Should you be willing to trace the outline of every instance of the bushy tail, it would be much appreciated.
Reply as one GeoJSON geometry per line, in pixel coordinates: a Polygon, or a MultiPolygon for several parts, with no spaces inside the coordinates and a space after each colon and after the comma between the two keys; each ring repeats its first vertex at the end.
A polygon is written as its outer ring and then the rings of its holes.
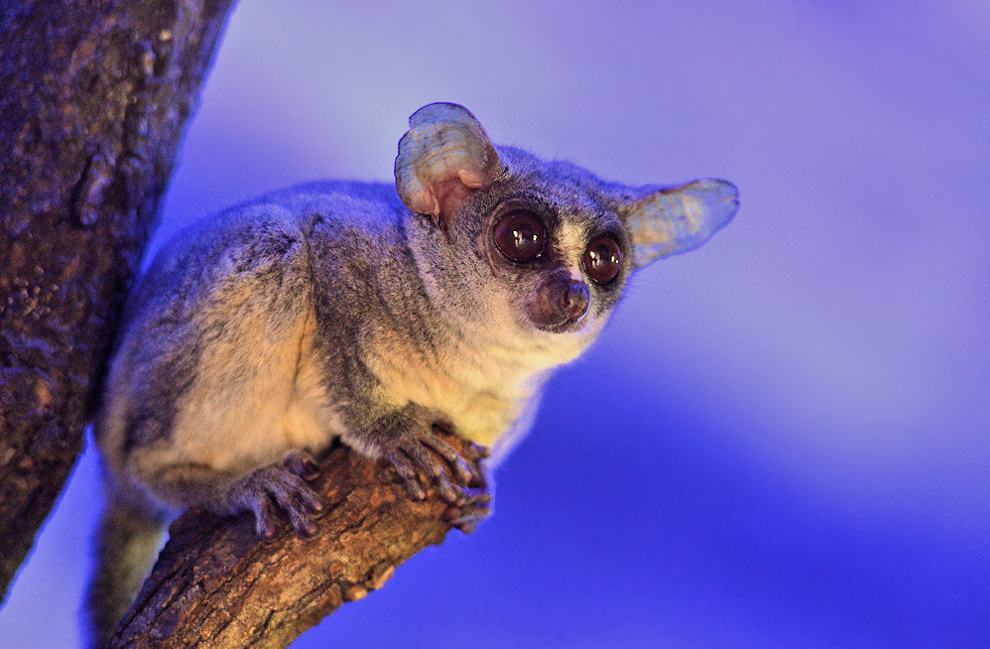
{"type": "Polygon", "coordinates": [[[89,583],[86,604],[91,648],[103,647],[112,636],[118,624],[131,607],[158,554],[165,531],[165,518],[153,516],[123,501],[119,496],[110,495],[94,537],[95,567],[89,583]]]}

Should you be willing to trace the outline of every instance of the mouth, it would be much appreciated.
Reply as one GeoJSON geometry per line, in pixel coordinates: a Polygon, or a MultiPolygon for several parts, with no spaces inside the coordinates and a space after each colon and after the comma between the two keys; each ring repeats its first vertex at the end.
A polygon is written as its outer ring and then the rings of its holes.
{"type": "Polygon", "coordinates": [[[532,324],[538,329],[545,332],[558,334],[563,333],[571,333],[581,328],[583,317],[577,318],[566,318],[558,322],[552,323],[545,323],[532,321],[532,324]]]}

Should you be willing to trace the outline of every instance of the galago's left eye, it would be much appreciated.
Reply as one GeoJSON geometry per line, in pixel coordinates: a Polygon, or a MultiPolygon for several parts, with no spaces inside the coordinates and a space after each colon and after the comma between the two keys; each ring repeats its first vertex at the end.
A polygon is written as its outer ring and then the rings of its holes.
{"type": "Polygon", "coordinates": [[[588,246],[584,255],[583,261],[586,271],[591,279],[597,283],[603,285],[610,283],[618,275],[621,268],[622,254],[619,245],[611,235],[602,235],[592,240],[588,246]]]}

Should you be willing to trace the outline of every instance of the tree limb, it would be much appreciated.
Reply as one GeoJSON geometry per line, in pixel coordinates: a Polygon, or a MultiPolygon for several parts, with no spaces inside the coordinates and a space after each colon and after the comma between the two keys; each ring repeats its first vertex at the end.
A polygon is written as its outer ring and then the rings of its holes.
{"type": "Polygon", "coordinates": [[[0,540],[0,598],[24,559],[81,448],[88,406],[95,396],[117,316],[154,224],[186,121],[191,114],[232,0],[90,0],[82,3],[59,0],[2,1],[0,15],[0,540]]]}
{"type": "MultiPolygon", "coordinates": [[[[383,462],[374,463],[338,446],[330,451],[314,487],[325,497],[331,509],[319,522],[319,534],[307,540],[294,537],[288,524],[281,538],[267,544],[255,534],[253,515],[244,515],[232,521],[198,510],[187,513],[172,525],[168,542],[129,615],[124,620],[111,642],[111,649],[145,647],[161,648],[204,647],[282,648],[347,601],[353,601],[380,587],[392,574],[394,568],[428,545],[442,543],[454,517],[487,513],[487,497],[482,491],[477,503],[454,509],[431,493],[425,502],[412,502],[395,472],[383,462]]],[[[447,440],[466,457],[472,457],[462,439],[447,440]]]]}

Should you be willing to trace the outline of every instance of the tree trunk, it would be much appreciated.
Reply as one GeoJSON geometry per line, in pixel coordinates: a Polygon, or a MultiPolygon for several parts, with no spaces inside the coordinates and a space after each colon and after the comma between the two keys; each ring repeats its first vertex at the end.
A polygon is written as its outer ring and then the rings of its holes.
{"type": "Polygon", "coordinates": [[[2,0],[0,16],[0,540],[0,597],[4,596],[77,457],[120,309],[154,224],[186,122],[194,108],[200,87],[233,0],[26,0],[19,2],[2,0]]]}

